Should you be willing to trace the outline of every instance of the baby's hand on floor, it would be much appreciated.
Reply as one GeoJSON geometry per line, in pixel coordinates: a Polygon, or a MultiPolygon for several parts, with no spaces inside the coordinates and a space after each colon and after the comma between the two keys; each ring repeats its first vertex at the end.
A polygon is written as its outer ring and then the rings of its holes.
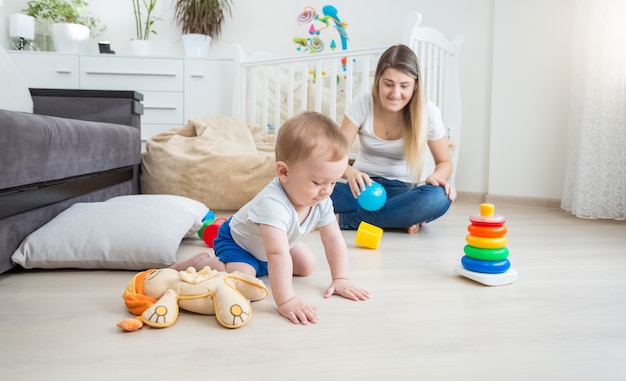
{"type": "Polygon", "coordinates": [[[301,324],[316,323],[318,320],[318,316],[316,312],[316,306],[304,302],[294,297],[278,306],[278,310],[281,315],[295,324],[301,324]]]}
{"type": "Polygon", "coordinates": [[[347,279],[335,279],[331,284],[323,297],[327,298],[335,294],[339,295],[352,300],[356,301],[369,299],[370,293],[366,290],[361,288],[354,285],[347,279]]]}

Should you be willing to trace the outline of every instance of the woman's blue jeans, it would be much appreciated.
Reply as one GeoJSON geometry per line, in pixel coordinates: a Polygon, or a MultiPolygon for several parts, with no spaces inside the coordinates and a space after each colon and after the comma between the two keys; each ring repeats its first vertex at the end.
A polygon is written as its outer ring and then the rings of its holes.
{"type": "Polygon", "coordinates": [[[381,184],[387,192],[387,200],[383,207],[376,211],[368,211],[360,207],[357,201],[353,196],[347,183],[341,182],[337,183],[331,196],[334,206],[335,213],[339,215],[338,220],[340,228],[346,230],[356,230],[361,220],[384,229],[395,228],[404,228],[424,222],[431,222],[446,213],[450,206],[451,202],[445,192],[444,188],[440,186],[433,186],[428,184],[414,187],[410,184],[396,180],[390,180],[380,177],[373,177],[372,180],[381,184]]]}

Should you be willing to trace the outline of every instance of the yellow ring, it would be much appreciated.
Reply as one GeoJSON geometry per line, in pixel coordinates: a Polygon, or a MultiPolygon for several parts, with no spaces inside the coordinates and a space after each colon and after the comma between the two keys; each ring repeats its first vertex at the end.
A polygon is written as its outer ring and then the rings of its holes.
{"type": "Polygon", "coordinates": [[[471,246],[479,248],[488,249],[496,249],[505,247],[509,240],[505,237],[491,238],[483,237],[479,237],[471,235],[466,235],[466,242],[471,246]]]}

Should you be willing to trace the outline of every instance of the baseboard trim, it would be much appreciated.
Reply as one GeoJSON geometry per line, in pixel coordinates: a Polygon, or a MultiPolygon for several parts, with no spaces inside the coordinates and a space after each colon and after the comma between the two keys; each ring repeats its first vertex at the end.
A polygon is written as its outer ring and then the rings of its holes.
{"type": "Polygon", "coordinates": [[[539,198],[533,197],[506,196],[472,192],[459,192],[457,195],[457,199],[467,202],[482,203],[484,202],[499,205],[512,205],[516,206],[539,207],[555,209],[560,209],[561,201],[560,199],[539,198]]]}
{"type": "Polygon", "coordinates": [[[494,204],[503,204],[519,206],[535,207],[539,207],[555,209],[560,209],[561,201],[560,199],[537,198],[533,197],[506,196],[500,195],[491,195],[487,194],[485,197],[486,202],[494,204]]]}
{"type": "Polygon", "coordinates": [[[458,192],[456,198],[457,201],[462,201],[464,202],[477,204],[484,203],[485,201],[486,194],[484,193],[470,192],[458,192]]]}

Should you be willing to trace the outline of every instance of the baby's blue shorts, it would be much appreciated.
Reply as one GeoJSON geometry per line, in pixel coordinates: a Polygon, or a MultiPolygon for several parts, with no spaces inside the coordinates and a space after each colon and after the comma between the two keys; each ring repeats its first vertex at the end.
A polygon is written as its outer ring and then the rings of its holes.
{"type": "Polygon", "coordinates": [[[213,243],[216,256],[224,263],[237,262],[242,262],[250,265],[255,269],[257,278],[268,274],[268,266],[267,262],[259,260],[249,252],[239,246],[233,239],[230,230],[230,225],[231,218],[230,218],[222,224],[218,231],[218,234],[213,243]]]}

